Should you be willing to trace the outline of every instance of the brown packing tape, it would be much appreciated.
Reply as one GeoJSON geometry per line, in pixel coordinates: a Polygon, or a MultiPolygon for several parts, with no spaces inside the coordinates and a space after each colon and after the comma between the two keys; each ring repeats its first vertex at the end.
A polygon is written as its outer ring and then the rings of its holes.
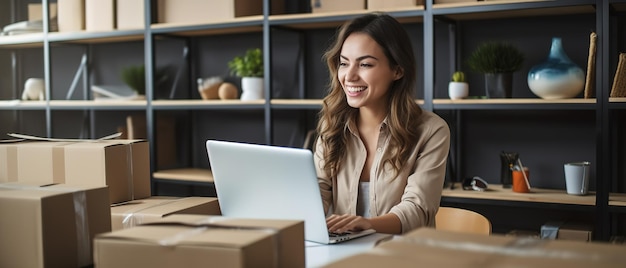
{"type": "Polygon", "coordinates": [[[70,187],[56,188],[51,185],[45,185],[41,186],[25,184],[20,184],[7,183],[3,184],[0,184],[0,189],[5,190],[29,190],[46,191],[62,193],[72,193],[75,219],[74,221],[75,225],[77,244],[77,261],[78,267],[83,267],[91,264],[91,242],[92,238],[89,231],[90,230],[89,226],[86,194],[84,189],[70,187]]]}
{"type": "Polygon", "coordinates": [[[14,144],[4,143],[0,143],[0,182],[12,182],[17,181],[18,174],[17,173],[17,148],[14,144]]]}
{"type": "Polygon", "coordinates": [[[19,144],[16,149],[17,181],[26,182],[62,183],[64,183],[66,173],[63,147],[73,143],[67,142],[59,142],[51,143],[43,141],[34,141],[19,144]]]}

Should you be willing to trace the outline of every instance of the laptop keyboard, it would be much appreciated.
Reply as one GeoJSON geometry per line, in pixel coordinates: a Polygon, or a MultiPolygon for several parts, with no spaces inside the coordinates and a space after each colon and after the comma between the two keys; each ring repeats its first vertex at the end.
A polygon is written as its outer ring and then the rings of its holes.
{"type": "Polygon", "coordinates": [[[348,232],[339,233],[333,232],[328,232],[329,237],[338,237],[345,236],[349,234],[348,232]]]}

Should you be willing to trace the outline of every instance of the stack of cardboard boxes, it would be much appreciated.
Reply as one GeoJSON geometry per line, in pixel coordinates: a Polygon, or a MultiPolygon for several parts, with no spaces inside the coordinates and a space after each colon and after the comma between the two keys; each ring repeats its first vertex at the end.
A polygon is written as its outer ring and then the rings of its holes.
{"type": "MultiPolygon", "coordinates": [[[[260,257],[246,251],[255,251],[251,245],[273,252],[267,256],[277,255],[273,251],[287,245],[303,258],[292,260],[282,267],[304,266],[304,226],[302,221],[272,221],[248,220],[221,222],[220,211],[217,198],[207,197],[173,197],[151,196],[149,146],[146,140],[117,140],[72,140],[50,141],[14,140],[0,142],[0,267],[85,267],[96,263],[98,267],[118,267],[121,254],[130,254],[138,267],[152,267],[156,256],[131,253],[155,250],[170,252],[166,256],[185,259],[188,253],[185,249],[187,242],[175,241],[192,229],[195,235],[191,236],[192,244],[208,245],[213,250],[231,250],[236,247],[241,252],[230,256],[240,261],[240,267],[250,266],[260,257]],[[153,244],[136,245],[132,248],[120,241],[135,239],[157,241],[153,244]],[[176,218],[169,219],[167,224],[158,222],[174,215],[188,215],[176,224],[176,218]],[[288,232],[288,241],[276,241],[275,237],[284,230],[288,232]],[[128,231],[146,224],[154,224],[145,234],[142,230],[128,231]],[[216,239],[231,240],[231,244],[212,241],[216,239]],[[97,248],[99,253],[97,261],[92,257],[97,248]],[[234,234],[228,237],[214,229],[234,234]],[[264,242],[257,241],[262,237],[261,233],[265,234],[264,242]],[[208,221],[206,215],[216,215],[208,221]],[[271,235],[267,236],[267,229],[273,230],[271,235]],[[163,239],[171,243],[163,246],[163,239]],[[217,225],[216,221],[229,227],[217,225]],[[193,218],[191,215],[205,215],[193,218]],[[180,249],[170,250],[178,245],[180,249]]],[[[273,263],[280,259],[262,257],[264,263],[273,263]]],[[[197,264],[206,264],[206,258],[200,258],[197,264]]]]}
{"type": "Polygon", "coordinates": [[[334,262],[324,267],[330,268],[349,267],[470,267],[566,267],[570,268],[579,267],[623,267],[626,262],[625,250],[623,246],[597,242],[592,243],[575,241],[551,240],[545,240],[533,238],[521,238],[496,234],[486,235],[441,231],[429,228],[421,228],[381,243],[369,251],[334,262]]]}

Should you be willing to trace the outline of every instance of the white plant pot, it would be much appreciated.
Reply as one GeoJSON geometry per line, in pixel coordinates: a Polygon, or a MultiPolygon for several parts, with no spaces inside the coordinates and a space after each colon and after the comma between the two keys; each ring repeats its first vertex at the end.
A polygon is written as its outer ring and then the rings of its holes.
{"type": "Polygon", "coordinates": [[[253,100],[264,99],[264,89],[263,91],[264,83],[264,79],[260,77],[243,77],[241,82],[242,86],[242,93],[240,99],[243,100],[253,100]]]}
{"type": "Polygon", "coordinates": [[[468,96],[469,92],[469,87],[468,83],[464,82],[450,82],[449,84],[448,91],[450,99],[454,100],[458,99],[462,99],[468,96]]]}

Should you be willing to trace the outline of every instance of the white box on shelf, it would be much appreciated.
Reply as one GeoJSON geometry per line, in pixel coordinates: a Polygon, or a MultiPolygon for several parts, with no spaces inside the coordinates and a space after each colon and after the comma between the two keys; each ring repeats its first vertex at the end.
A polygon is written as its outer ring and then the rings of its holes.
{"type": "Polygon", "coordinates": [[[144,13],[144,0],[116,0],[116,25],[117,29],[144,29],[144,22],[145,18],[144,13]]]}
{"type": "Polygon", "coordinates": [[[421,0],[368,0],[367,2],[367,6],[368,10],[373,10],[391,8],[400,8],[413,7],[419,5],[423,5],[425,1],[421,0]]]}
{"type": "Polygon", "coordinates": [[[115,23],[115,0],[85,0],[85,27],[87,31],[111,31],[116,28],[115,23]]]}
{"type": "Polygon", "coordinates": [[[63,32],[80,31],[85,29],[85,0],[57,0],[58,9],[57,14],[58,12],[57,20],[58,28],[59,32],[63,32]]]}

